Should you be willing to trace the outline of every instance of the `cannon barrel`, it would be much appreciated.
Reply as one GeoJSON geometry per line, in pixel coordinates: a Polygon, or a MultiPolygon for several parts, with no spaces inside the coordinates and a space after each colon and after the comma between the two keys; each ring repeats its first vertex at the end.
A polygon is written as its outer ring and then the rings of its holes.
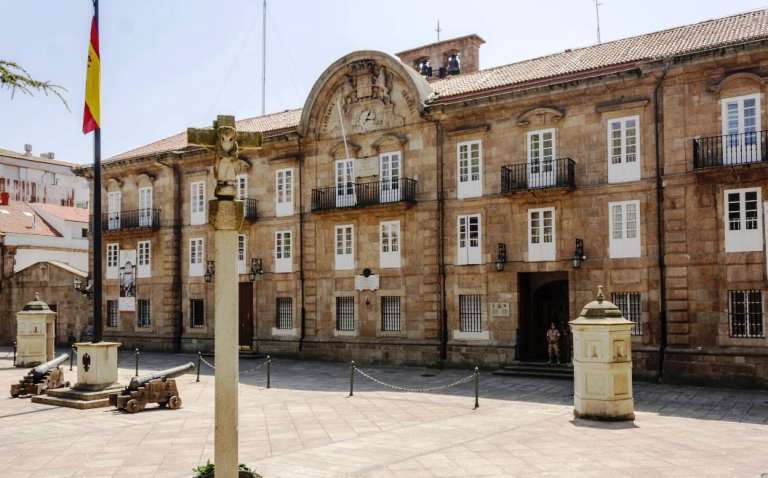
{"type": "Polygon", "coordinates": [[[63,354],[47,362],[41,364],[32,369],[31,374],[35,380],[39,380],[43,377],[50,371],[56,368],[63,363],[69,359],[68,354],[63,354]]]}
{"type": "Polygon", "coordinates": [[[128,385],[127,390],[134,391],[152,380],[161,379],[173,378],[195,369],[195,364],[192,362],[150,374],[139,377],[133,377],[128,385]]]}

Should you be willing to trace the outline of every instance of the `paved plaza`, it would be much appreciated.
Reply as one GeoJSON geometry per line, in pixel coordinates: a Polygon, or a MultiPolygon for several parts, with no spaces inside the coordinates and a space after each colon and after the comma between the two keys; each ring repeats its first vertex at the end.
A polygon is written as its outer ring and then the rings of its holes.
{"type": "MultiPolygon", "coordinates": [[[[768,392],[764,392],[635,383],[637,418],[635,423],[598,423],[573,419],[571,382],[546,379],[499,377],[482,373],[480,409],[474,410],[472,382],[438,393],[412,393],[390,390],[357,375],[354,397],[348,397],[349,376],[347,364],[277,359],[273,361],[272,389],[265,389],[265,368],[252,370],[261,360],[241,360],[240,415],[240,459],[267,477],[333,477],[337,476],[396,477],[443,476],[447,477],[492,476],[537,477],[587,476],[592,477],[757,477],[768,471],[768,392]]],[[[200,384],[192,373],[178,379],[184,404],[180,410],[149,409],[133,416],[106,408],[83,411],[35,404],[26,399],[9,399],[8,387],[24,375],[25,369],[13,369],[9,349],[0,347],[0,474],[1,478],[110,477],[192,477],[191,469],[213,457],[213,371],[204,366],[200,384]]],[[[387,383],[415,386],[432,386],[451,383],[469,374],[471,370],[369,367],[364,370],[387,383]]],[[[195,360],[194,355],[142,354],[142,373],[195,360]]],[[[133,374],[133,355],[127,351],[120,354],[120,378],[125,384],[133,374]]],[[[77,373],[67,371],[67,378],[74,381],[77,373]]]]}

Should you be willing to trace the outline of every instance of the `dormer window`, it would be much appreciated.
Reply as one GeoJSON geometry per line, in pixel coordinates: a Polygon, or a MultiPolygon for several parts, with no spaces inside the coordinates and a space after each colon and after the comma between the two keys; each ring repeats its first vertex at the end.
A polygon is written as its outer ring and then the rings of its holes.
{"type": "Polygon", "coordinates": [[[429,58],[424,57],[416,61],[416,68],[419,73],[423,76],[428,77],[432,77],[432,69],[429,58]]]}
{"type": "Polygon", "coordinates": [[[447,68],[447,74],[452,75],[459,75],[461,70],[460,66],[460,55],[457,51],[448,55],[447,68]]]}

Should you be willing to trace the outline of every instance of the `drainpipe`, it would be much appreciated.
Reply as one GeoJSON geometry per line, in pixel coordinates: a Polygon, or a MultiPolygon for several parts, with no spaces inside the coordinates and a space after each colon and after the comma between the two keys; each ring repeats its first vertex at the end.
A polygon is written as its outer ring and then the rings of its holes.
{"type": "Polygon", "coordinates": [[[441,318],[440,337],[440,357],[441,361],[447,360],[448,327],[448,323],[446,291],[446,272],[444,252],[445,245],[444,222],[445,224],[444,199],[443,144],[443,129],[439,121],[435,121],[437,149],[436,148],[437,164],[437,186],[438,220],[438,261],[440,288],[441,295],[440,300],[441,304],[440,309],[441,318]]]}
{"type": "Polygon", "coordinates": [[[172,169],[176,186],[176,198],[174,206],[173,223],[173,228],[176,246],[177,246],[173,280],[172,285],[174,293],[178,301],[178,308],[174,313],[173,344],[174,352],[179,353],[182,348],[183,320],[182,310],[183,306],[182,301],[182,243],[181,239],[182,235],[182,222],[183,188],[181,171],[178,161],[181,155],[179,152],[174,152],[177,160],[170,166],[158,158],[157,163],[172,169]]]}
{"type": "Polygon", "coordinates": [[[655,86],[654,93],[654,118],[656,187],[658,264],[660,279],[660,289],[659,293],[660,301],[659,317],[660,321],[660,339],[658,368],[656,380],[660,382],[663,376],[665,353],[667,346],[667,327],[668,323],[667,310],[667,303],[665,251],[664,232],[663,228],[664,222],[664,195],[663,186],[662,155],[663,154],[661,141],[663,133],[663,100],[662,96],[663,90],[662,85],[671,64],[666,63],[663,68],[662,73],[655,86]]]}
{"type": "Polygon", "coordinates": [[[305,287],[304,256],[304,228],[303,193],[303,166],[304,158],[301,141],[300,139],[297,140],[299,153],[298,156],[299,182],[297,190],[299,191],[299,230],[300,252],[300,269],[299,273],[301,309],[300,314],[300,330],[299,351],[301,352],[303,349],[306,332],[305,287]]]}

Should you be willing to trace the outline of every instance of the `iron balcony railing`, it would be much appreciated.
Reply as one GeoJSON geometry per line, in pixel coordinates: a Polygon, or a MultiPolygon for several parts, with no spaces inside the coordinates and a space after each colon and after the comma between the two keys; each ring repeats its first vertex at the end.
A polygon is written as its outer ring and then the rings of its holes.
{"type": "Polygon", "coordinates": [[[136,229],[155,229],[160,227],[160,209],[143,209],[102,213],[102,227],[104,231],[110,231],[136,229]]]}
{"type": "Polygon", "coordinates": [[[360,183],[348,183],[344,186],[313,189],[312,194],[312,211],[318,211],[342,208],[361,207],[391,203],[404,202],[415,202],[416,196],[417,181],[409,178],[400,178],[398,179],[360,183]]]}
{"type": "Polygon", "coordinates": [[[502,166],[501,173],[501,192],[506,193],[533,189],[556,188],[575,188],[575,162],[569,158],[559,158],[549,161],[520,163],[502,166]]]}
{"type": "Polygon", "coordinates": [[[693,140],[694,169],[699,169],[726,166],[731,166],[768,161],[768,130],[759,131],[698,138],[693,140]]]}
{"type": "Polygon", "coordinates": [[[244,213],[245,219],[253,220],[257,219],[257,203],[256,199],[251,199],[247,198],[243,200],[244,204],[244,213]]]}

